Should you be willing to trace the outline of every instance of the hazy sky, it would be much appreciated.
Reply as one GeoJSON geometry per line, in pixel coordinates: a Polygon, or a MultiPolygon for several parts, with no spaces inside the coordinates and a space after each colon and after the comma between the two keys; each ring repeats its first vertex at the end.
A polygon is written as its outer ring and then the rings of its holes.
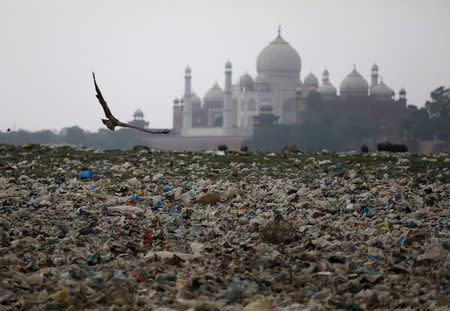
{"type": "Polygon", "coordinates": [[[369,81],[371,65],[376,61],[385,82],[397,92],[403,85],[407,92],[408,103],[422,106],[432,90],[441,85],[450,86],[450,0],[398,0],[378,1],[313,0],[309,1],[291,0],[229,0],[225,1],[207,0],[154,1],[40,0],[0,0],[0,131],[12,126],[29,130],[58,129],[75,124],[92,131],[104,126],[100,120],[103,114],[94,94],[91,72],[95,71],[102,91],[112,110],[120,120],[129,121],[137,108],[141,108],[151,127],[172,127],[172,99],[182,96],[184,84],[184,68],[191,65],[193,89],[201,98],[216,80],[223,86],[225,62],[229,59],[233,65],[233,83],[244,73],[256,74],[256,55],[276,37],[278,25],[282,27],[282,35],[298,52],[302,60],[301,80],[312,70],[319,78],[325,66],[329,71],[331,82],[337,87],[355,64],[359,72],[369,81]]]}

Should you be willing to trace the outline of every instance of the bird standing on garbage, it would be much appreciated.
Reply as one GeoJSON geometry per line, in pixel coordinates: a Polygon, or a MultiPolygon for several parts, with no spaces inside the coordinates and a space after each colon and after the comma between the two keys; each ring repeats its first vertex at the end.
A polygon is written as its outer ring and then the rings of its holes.
{"type": "Polygon", "coordinates": [[[167,129],[147,129],[143,128],[130,124],[122,122],[115,118],[111,112],[96,82],[95,74],[93,71],[93,76],[96,93],[96,96],[104,111],[105,115],[107,119],[102,119],[102,122],[106,125],[108,129],[114,131],[116,126],[119,127],[123,127],[136,129],[142,131],[153,134],[168,134],[170,131],[167,129]]]}

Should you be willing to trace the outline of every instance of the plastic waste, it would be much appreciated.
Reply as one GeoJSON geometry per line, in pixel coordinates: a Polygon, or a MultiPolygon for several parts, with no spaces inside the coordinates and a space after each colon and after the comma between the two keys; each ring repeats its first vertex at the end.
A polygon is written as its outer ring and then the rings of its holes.
{"type": "Polygon", "coordinates": [[[94,176],[94,172],[89,170],[90,171],[83,171],[79,173],[78,173],[76,177],[80,179],[89,179],[93,177],[94,176]]]}
{"type": "Polygon", "coordinates": [[[21,147],[0,145],[0,208],[4,216],[0,221],[0,265],[8,268],[1,271],[0,306],[7,310],[107,309],[185,310],[391,310],[398,309],[421,310],[448,309],[447,287],[449,254],[448,191],[448,154],[427,155],[372,153],[263,153],[255,152],[243,154],[230,147],[222,158],[212,156],[216,152],[95,151],[63,147],[30,146],[26,151],[21,147]],[[83,172],[93,172],[89,178],[79,177],[83,172]]]}

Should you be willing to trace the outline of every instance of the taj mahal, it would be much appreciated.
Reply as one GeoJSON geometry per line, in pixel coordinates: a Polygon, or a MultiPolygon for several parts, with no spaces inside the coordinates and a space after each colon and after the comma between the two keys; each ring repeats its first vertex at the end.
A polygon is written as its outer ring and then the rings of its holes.
{"type": "Polygon", "coordinates": [[[361,117],[366,117],[373,122],[378,122],[379,127],[387,134],[396,132],[399,119],[406,110],[406,93],[404,89],[399,90],[399,97],[395,99],[395,92],[379,78],[379,67],[375,64],[371,67],[370,76],[370,83],[354,68],[339,85],[339,95],[337,89],[331,82],[329,72],[325,69],[322,74],[321,84],[315,75],[311,72],[302,81],[301,76],[302,62],[299,54],[283,37],[278,29],[278,36],[263,49],[257,57],[256,63],[257,75],[253,77],[248,74],[244,74],[233,84],[232,65],[228,60],[225,65],[225,81],[223,90],[216,82],[206,93],[202,99],[192,91],[192,81],[193,73],[188,66],[185,71],[184,95],[179,99],[175,99],[173,105],[173,132],[185,137],[224,136],[239,136],[246,137],[251,136],[255,128],[258,115],[269,111],[279,124],[298,123],[303,121],[304,100],[310,92],[314,91],[320,94],[323,101],[339,114],[351,113],[361,117]]]}

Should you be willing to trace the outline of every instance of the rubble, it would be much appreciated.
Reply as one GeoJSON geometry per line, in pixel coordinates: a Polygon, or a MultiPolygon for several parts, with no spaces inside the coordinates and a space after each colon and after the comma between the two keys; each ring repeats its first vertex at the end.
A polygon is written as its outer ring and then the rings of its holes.
{"type": "Polygon", "coordinates": [[[219,157],[213,152],[167,153],[140,147],[129,151],[97,151],[34,145],[15,146],[0,145],[0,206],[3,216],[0,222],[1,308],[6,310],[95,309],[128,310],[299,310],[446,309],[449,305],[448,281],[449,275],[449,158],[448,154],[334,153],[276,153],[228,152],[219,157]]]}

